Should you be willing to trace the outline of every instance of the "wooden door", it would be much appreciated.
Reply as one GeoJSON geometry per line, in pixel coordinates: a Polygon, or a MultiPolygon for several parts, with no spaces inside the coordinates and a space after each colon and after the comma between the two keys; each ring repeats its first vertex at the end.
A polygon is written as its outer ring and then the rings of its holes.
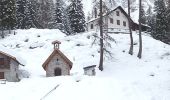
{"type": "Polygon", "coordinates": [[[62,72],[61,74],[61,69],[60,68],[56,68],[55,71],[55,76],[61,76],[62,72]]]}
{"type": "Polygon", "coordinates": [[[4,79],[4,72],[0,72],[0,79],[4,79]]]}

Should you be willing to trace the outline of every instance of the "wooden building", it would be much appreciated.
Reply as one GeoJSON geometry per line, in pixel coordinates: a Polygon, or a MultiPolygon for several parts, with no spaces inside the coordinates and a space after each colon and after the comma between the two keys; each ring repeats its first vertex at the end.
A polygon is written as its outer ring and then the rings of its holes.
{"type": "Polygon", "coordinates": [[[4,52],[0,51],[0,78],[1,80],[4,79],[7,81],[12,82],[18,82],[20,80],[19,77],[18,73],[19,65],[21,65],[25,66],[22,64],[13,56],[4,52]]]}
{"type": "Polygon", "coordinates": [[[91,65],[93,66],[88,66],[83,68],[84,70],[84,75],[93,76],[97,75],[96,74],[95,69],[96,65],[91,65]]]}
{"type": "Polygon", "coordinates": [[[54,49],[52,53],[51,54],[43,64],[44,65],[42,65],[44,69],[46,72],[46,76],[48,77],[57,76],[66,75],[70,75],[70,71],[72,67],[73,63],[59,50],[59,44],[61,44],[61,42],[57,41],[52,42],[53,46],[54,44],[54,49]]]}

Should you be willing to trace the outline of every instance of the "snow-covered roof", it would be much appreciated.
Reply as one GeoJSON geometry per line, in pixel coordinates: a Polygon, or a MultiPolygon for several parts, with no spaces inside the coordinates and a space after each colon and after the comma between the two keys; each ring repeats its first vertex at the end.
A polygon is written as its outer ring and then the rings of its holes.
{"type": "Polygon", "coordinates": [[[14,60],[19,64],[23,66],[26,64],[25,60],[24,60],[19,56],[20,55],[16,53],[18,52],[15,52],[2,46],[1,44],[0,47],[0,54],[2,54],[9,57],[14,60]]]}
{"type": "MultiPolygon", "coordinates": [[[[113,12],[118,9],[120,9],[126,17],[129,17],[127,13],[121,6],[118,6],[114,8],[114,9],[103,15],[103,17],[107,16],[113,12]]],[[[86,23],[88,23],[93,21],[99,19],[99,17],[95,18],[93,18],[86,23]]],[[[134,22],[132,19],[130,20],[133,22],[134,22]]]]}

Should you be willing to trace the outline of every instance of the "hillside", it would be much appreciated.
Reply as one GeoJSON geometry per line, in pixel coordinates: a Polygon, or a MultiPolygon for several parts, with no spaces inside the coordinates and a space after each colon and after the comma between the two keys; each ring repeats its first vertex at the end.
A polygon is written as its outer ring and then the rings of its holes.
{"type": "Polygon", "coordinates": [[[27,62],[24,67],[20,66],[22,81],[14,83],[12,82],[8,82],[5,84],[0,84],[0,92],[2,100],[39,100],[52,89],[59,84],[59,87],[43,99],[46,100],[56,100],[56,98],[60,100],[127,100],[170,100],[170,84],[170,65],[170,46],[163,43],[159,41],[152,39],[148,34],[143,34],[143,57],[141,60],[136,57],[138,50],[138,36],[135,31],[133,34],[135,43],[134,48],[135,51],[133,56],[128,54],[129,44],[129,34],[109,34],[117,41],[112,43],[112,48],[109,49],[113,54],[113,58],[105,58],[104,65],[104,71],[100,72],[96,67],[96,77],[83,76],[83,67],[94,64],[98,65],[99,58],[99,54],[98,52],[99,46],[96,44],[92,46],[93,39],[92,32],[88,32],[79,34],[74,36],[67,36],[58,30],[38,29],[31,29],[27,30],[18,30],[16,35],[11,34],[4,39],[0,39],[0,45],[7,49],[17,53],[21,58],[27,62]],[[53,45],[50,43],[55,40],[61,41],[61,46],[60,50],[73,62],[73,67],[71,71],[71,76],[66,76],[46,78],[45,76],[45,72],[42,67],[42,64],[50,54],[53,50],[53,45]]]}

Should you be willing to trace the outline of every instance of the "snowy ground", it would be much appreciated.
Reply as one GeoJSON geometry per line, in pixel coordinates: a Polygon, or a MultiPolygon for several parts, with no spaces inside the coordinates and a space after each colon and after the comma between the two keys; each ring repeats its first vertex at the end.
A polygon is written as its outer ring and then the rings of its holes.
{"type": "Polygon", "coordinates": [[[91,46],[91,44],[93,41],[92,32],[83,33],[79,35],[71,36],[67,36],[62,33],[58,30],[45,30],[31,29],[29,30],[17,30],[17,34],[15,35],[12,34],[4,39],[0,39],[0,45],[20,55],[26,62],[26,66],[19,69],[23,71],[25,76],[21,76],[30,78],[24,78],[19,82],[14,83],[12,82],[8,82],[5,84],[0,84],[0,99],[3,100],[57,100],[55,99],[62,100],[170,100],[170,46],[158,41],[153,39],[147,35],[143,35],[143,57],[140,61],[136,56],[138,51],[138,36],[134,31],[134,35],[133,33],[135,43],[134,48],[135,51],[133,56],[128,54],[129,44],[129,34],[110,34],[116,40],[116,44],[113,41],[111,50],[114,58],[111,59],[105,58],[104,68],[104,72],[100,72],[96,67],[97,73],[96,77],[83,76],[83,67],[94,64],[98,65],[99,57],[98,51],[99,47],[97,45],[91,46]],[[58,40],[62,42],[60,47],[61,51],[73,62],[73,67],[71,71],[71,76],[66,76],[46,78],[45,76],[45,72],[42,67],[42,64],[53,50],[53,47],[51,43],[54,40],[58,40]],[[59,87],[44,98],[42,97],[59,84],[59,87]],[[81,80],[78,83],[77,80],[81,80]]]}

